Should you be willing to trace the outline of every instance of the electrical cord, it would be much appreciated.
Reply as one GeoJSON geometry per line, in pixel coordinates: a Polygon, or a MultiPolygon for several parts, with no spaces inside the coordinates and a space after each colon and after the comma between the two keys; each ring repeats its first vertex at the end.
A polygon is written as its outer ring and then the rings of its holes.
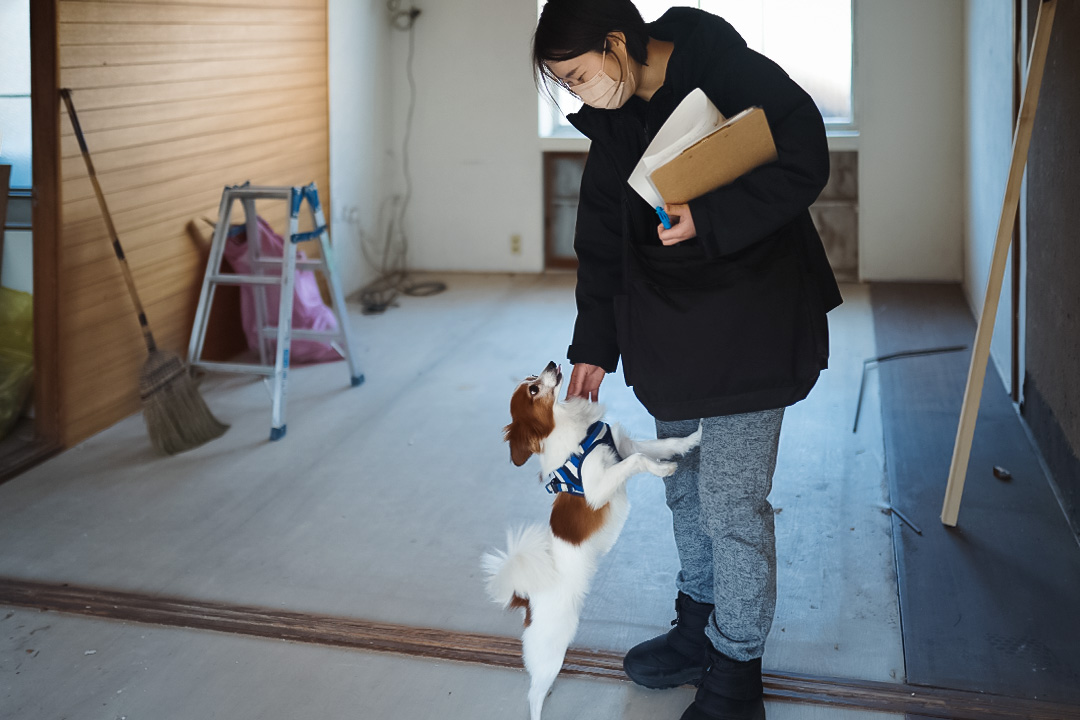
{"type": "MultiPolygon", "coordinates": [[[[401,294],[419,297],[427,297],[446,291],[446,284],[438,281],[409,282],[407,268],[407,255],[408,239],[404,227],[405,215],[412,195],[412,182],[409,170],[408,151],[416,99],[416,86],[412,68],[415,48],[414,25],[421,11],[413,6],[405,10],[400,8],[401,0],[387,0],[387,7],[391,14],[391,23],[395,29],[408,32],[408,50],[406,70],[410,93],[402,149],[403,172],[405,183],[404,197],[387,222],[381,256],[376,260],[377,248],[372,248],[361,232],[361,247],[365,260],[371,265],[379,268],[379,276],[361,289],[358,294],[364,314],[379,314],[396,305],[395,300],[401,294]]],[[[398,198],[394,197],[382,202],[377,219],[377,227],[381,228],[387,202],[397,204],[398,198]]]]}

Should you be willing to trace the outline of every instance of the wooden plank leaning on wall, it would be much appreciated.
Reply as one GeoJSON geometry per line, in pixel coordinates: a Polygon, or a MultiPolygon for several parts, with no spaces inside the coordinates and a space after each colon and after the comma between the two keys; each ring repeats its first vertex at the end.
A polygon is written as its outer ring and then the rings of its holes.
{"type": "MultiPolygon", "coordinates": [[[[200,217],[215,218],[222,186],[247,180],[264,185],[318,184],[324,204],[329,204],[329,177],[326,0],[233,0],[219,4],[186,0],[145,0],[135,3],[112,0],[49,0],[58,44],[59,80],[47,91],[55,95],[61,85],[72,89],[88,144],[154,331],[163,348],[185,351],[205,262],[205,248],[194,239],[188,224],[200,217]]],[[[53,136],[61,203],[53,209],[60,226],[52,279],[57,282],[59,435],[68,446],[139,410],[133,381],[145,352],[67,119],[60,109],[58,131],[53,136]]],[[[259,208],[280,233],[285,228],[283,208],[259,208]]],[[[235,317],[229,329],[218,329],[220,343],[236,342],[240,322],[235,317]]]]}

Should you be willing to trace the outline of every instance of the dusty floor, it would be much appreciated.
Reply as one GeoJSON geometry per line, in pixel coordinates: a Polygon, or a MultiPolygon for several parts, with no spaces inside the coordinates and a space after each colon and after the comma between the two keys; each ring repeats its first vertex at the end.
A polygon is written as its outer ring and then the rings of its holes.
{"type": "MultiPolygon", "coordinates": [[[[513,468],[501,436],[510,392],[519,379],[564,356],[573,319],[572,275],[448,277],[450,291],[433,299],[406,298],[386,316],[351,316],[367,384],[351,390],[343,363],[297,369],[292,375],[286,439],[269,444],[269,401],[260,382],[241,377],[212,377],[202,388],[210,405],[232,428],[223,439],[178,457],[162,459],[151,454],[140,416],[133,416],[0,488],[0,575],[346,616],[428,627],[516,636],[521,620],[489,603],[483,593],[477,562],[484,549],[502,543],[505,526],[543,518],[550,500],[537,483],[535,464],[513,468]]],[[[373,718],[526,717],[523,672],[30,611],[0,609],[0,717],[134,718],[348,716],[373,718]]],[[[880,511],[887,498],[876,384],[871,376],[857,435],[851,429],[863,359],[875,354],[868,293],[864,286],[846,285],[845,304],[831,314],[832,363],[809,398],[787,411],[772,499],[777,511],[780,602],[764,660],[767,670],[892,682],[905,679],[890,522],[880,511]]],[[[660,480],[643,475],[631,481],[631,516],[617,546],[601,565],[575,645],[618,651],[666,629],[672,618],[676,556],[660,480]]],[[[546,717],[678,717],[693,691],[650,692],[612,681],[562,678],[548,701],[546,717]]],[[[616,374],[600,390],[610,418],[645,436],[654,432],[651,419],[616,374]]],[[[871,718],[874,714],[774,703],[769,718],[871,718]]]]}

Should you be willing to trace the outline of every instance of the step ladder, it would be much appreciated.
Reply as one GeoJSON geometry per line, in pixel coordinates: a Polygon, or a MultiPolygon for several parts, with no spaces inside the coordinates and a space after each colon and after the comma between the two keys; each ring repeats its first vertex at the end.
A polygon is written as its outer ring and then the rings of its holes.
{"type": "Polygon", "coordinates": [[[332,341],[345,357],[349,369],[351,386],[359,386],[364,380],[351,344],[344,299],[325,220],[314,183],[306,186],[255,186],[247,183],[224,188],[188,351],[188,365],[212,371],[261,375],[268,381],[272,402],[271,442],[278,440],[286,434],[286,409],[290,346],[292,338],[332,341]],[[217,285],[254,285],[260,364],[214,362],[201,359],[214,291],[217,285]],[[293,304],[296,267],[321,271],[330,285],[337,331],[292,330],[293,304]],[[260,199],[283,200],[289,202],[289,225],[281,258],[263,256],[255,206],[255,201],[260,199]],[[253,274],[246,275],[220,272],[230,226],[229,220],[234,202],[240,202],[244,209],[249,260],[253,274]],[[266,286],[277,285],[280,289],[277,327],[267,326],[266,286]],[[320,240],[321,258],[301,260],[297,258],[297,243],[314,239],[320,240]],[[312,214],[315,230],[299,233],[300,209],[305,200],[312,214]],[[269,338],[276,338],[276,347],[272,364],[269,357],[269,338]]]}

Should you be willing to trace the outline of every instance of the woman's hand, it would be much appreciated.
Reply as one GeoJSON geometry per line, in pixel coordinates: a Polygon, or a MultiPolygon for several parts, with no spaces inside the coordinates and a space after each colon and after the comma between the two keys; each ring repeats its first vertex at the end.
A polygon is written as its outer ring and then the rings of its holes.
{"type": "Polygon", "coordinates": [[[604,369],[598,366],[582,363],[574,364],[567,392],[567,399],[574,397],[584,398],[594,402],[598,401],[598,391],[605,374],[604,369]]]}
{"type": "Polygon", "coordinates": [[[696,236],[696,230],[689,206],[685,204],[669,205],[665,203],[664,210],[674,223],[670,229],[665,229],[662,224],[658,226],[658,234],[663,245],[672,246],[696,236]]]}

